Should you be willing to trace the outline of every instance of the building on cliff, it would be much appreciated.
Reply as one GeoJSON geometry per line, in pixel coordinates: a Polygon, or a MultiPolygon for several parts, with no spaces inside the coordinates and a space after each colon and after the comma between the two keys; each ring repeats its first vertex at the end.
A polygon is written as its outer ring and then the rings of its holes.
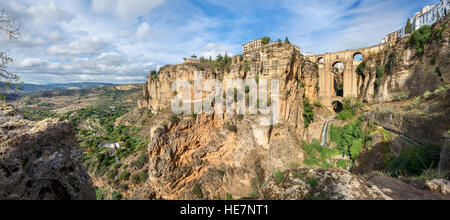
{"type": "Polygon", "coordinates": [[[243,53],[245,53],[252,50],[257,49],[261,47],[262,47],[262,38],[255,40],[249,42],[242,45],[243,53]]]}
{"type": "MultiPolygon", "coordinates": [[[[432,5],[428,5],[424,7],[418,12],[413,15],[410,19],[411,23],[412,31],[414,31],[425,25],[430,25],[434,24],[438,20],[446,16],[450,10],[450,0],[441,0],[440,3],[432,5]]],[[[402,27],[404,28],[389,34],[384,38],[383,37],[382,43],[396,42],[399,39],[401,39],[406,36],[406,27],[402,27]]]]}

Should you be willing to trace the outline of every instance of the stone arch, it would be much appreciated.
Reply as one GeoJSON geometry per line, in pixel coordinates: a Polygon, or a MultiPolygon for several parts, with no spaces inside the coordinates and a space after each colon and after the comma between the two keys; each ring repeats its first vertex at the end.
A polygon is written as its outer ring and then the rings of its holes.
{"type": "Polygon", "coordinates": [[[320,57],[317,59],[317,63],[322,64],[326,63],[325,62],[325,61],[324,57],[320,57]]]}
{"type": "Polygon", "coordinates": [[[344,72],[346,67],[345,66],[344,62],[343,62],[339,60],[335,61],[331,67],[331,72],[333,72],[334,77],[333,82],[334,86],[334,95],[337,96],[343,97],[344,95],[344,72]]]}
{"type": "Polygon", "coordinates": [[[364,59],[363,53],[361,52],[355,52],[353,55],[353,61],[363,61],[364,59]]]}

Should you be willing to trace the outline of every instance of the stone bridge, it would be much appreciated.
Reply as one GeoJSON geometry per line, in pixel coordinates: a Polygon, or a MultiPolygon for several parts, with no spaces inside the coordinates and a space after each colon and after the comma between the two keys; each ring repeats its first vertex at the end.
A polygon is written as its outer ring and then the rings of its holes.
{"type": "Polygon", "coordinates": [[[354,97],[358,97],[358,77],[356,71],[360,63],[371,55],[379,52],[385,48],[388,44],[382,44],[370,47],[358,49],[354,49],[337,52],[327,53],[324,54],[307,56],[312,62],[318,63],[319,67],[319,101],[327,107],[332,107],[334,102],[338,101],[341,102],[343,98],[354,97]],[[343,94],[337,94],[335,86],[335,76],[336,78],[335,68],[337,64],[343,65],[343,90],[343,94]],[[356,59],[356,57],[360,57],[362,59],[356,59]]]}

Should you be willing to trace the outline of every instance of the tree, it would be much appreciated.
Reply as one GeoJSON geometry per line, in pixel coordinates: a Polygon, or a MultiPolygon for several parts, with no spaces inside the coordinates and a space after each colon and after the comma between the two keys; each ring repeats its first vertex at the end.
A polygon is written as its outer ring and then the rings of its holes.
{"type": "MultiPolygon", "coordinates": [[[[10,89],[12,85],[19,82],[19,78],[16,74],[12,73],[7,70],[8,64],[13,62],[13,59],[7,56],[5,51],[0,51],[0,83],[4,84],[5,89],[10,89]]],[[[0,17],[0,31],[5,33],[8,39],[19,39],[21,36],[20,31],[20,26],[17,25],[15,20],[13,19],[7,14],[2,10],[0,17]]],[[[14,88],[18,90],[18,87],[14,88]]]]}
{"type": "Polygon", "coordinates": [[[266,36],[262,38],[262,45],[266,45],[270,43],[271,39],[270,37],[266,36]]]}
{"type": "Polygon", "coordinates": [[[286,36],[285,40],[285,44],[290,44],[290,42],[287,36],[286,36]]]}
{"type": "Polygon", "coordinates": [[[411,20],[408,18],[407,23],[405,27],[405,32],[406,34],[410,34],[412,30],[411,20]]]}

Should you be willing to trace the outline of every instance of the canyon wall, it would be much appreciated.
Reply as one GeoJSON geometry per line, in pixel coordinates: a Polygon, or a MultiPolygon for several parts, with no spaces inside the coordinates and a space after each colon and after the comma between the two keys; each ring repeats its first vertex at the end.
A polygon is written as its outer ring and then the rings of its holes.
{"type": "Polygon", "coordinates": [[[68,122],[63,122],[56,119],[49,119],[39,122],[33,122],[28,120],[21,114],[11,107],[2,105],[0,108],[0,200],[95,200],[95,192],[90,178],[82,164],[82,153],[74,134],[71,124],[68,122]]]}

